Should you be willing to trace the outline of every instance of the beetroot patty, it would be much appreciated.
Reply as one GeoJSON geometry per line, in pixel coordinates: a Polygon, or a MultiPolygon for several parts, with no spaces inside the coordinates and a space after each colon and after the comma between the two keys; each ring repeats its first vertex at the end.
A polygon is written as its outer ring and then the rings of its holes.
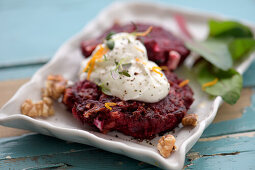
{"type": "MultiPolygon", "coordinates": [[[[149,34],[143,37],[137,37],[145,46],[147,50],[149,60],[153,61],[161,66],[166,65],[171,70],[175,70],[177,66],[181,64],[190,53],[190,51],[186,48],[184,44],[180,39],[176,37],[170,32],[166,30],[161,27],[152,25],[154,26],[149,34]],[[172,51],[177,51],[180,56],[172,55],[172,51]]],[[[123,25],[115,24],[109,29],[96,39],[88,40],[81,42],[81,48],[82,52],[85,57],[89,57],[98,44],[102,43],[103,39],[107,36],[108,33],[113,32],[117,33],[120,32],[142,32],[148,29],[152,24],[142,24],[138,23],[136,24],[129,24],[123,25]]]]}
{"type": "Polygon", "coordinates": [[[179,87],[178,85],[182,80],[178,79],[174,73],[168,71],[164,73],[168,79],[171,86],[169,94],[162,100],[156,103],[147,103],[136,101],[123,101],[116,97],[105,95],[101,91],[97,85],[87,80],[78,82],[73,86],[67,89],[66,90],[64,95],[63,102],[72,112],[74,117],[81,121],[82,123],[86,123],[99,129],[101,132],[106,133],[109,131],[116,130],[139,139],[148,139],[153,137],[157,134],[161,132],[174,129],[179,124],[189,108],[193,101],[193,93],[189,86],[179,87]],[[104,104],[109,102],[112,102],[118,104],[116,106],[112,106],[112,110],[107,109],[104,104]]]}

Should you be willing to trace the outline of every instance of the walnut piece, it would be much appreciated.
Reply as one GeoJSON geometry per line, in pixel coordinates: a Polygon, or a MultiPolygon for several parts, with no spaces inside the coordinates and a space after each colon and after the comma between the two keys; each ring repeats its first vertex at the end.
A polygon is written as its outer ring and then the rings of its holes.
{"type": "Polygon", "coordinates": [[[46,87],[42,89],[42,96],[45,97],[50,97],[56,100],[57,99],[63,94],[67,84],[67,81],[60,75],[49,75],[45,84],[46,87]]]}
{"type": "Polygon", "coordinates": [[[165,158],[169,157],[172,151],[175,150],[176,146],[175,148],[175,142],[176,140],[174,136],[172,135],[165,135],[167,136],[162,136],[159,140],[157,146],[157,148],[162,156],[165,158]]]}
{"type": "Polygon", "coordinates": [[[53,104],[51,99],[48,97],[43,97],[43,100],[40,101],[35,103],[32,100],[28,99],[21,105],[21,110],[22,114],[32,117],[48,117],[54,114],[54,111],[52,105],[53,104]]]}
{"type": "Polygon", "coordinates": [[[189,114],[185,116],[184,117],[182,120],[183,127],[184,126],[196,126],[197,124],[198,118],[197,114],[189,114]]]}

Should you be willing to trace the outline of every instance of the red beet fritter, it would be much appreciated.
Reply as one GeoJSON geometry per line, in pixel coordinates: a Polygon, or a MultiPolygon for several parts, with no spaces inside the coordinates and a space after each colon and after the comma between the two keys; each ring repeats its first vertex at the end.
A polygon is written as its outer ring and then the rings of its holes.
{"type": "MultiPolygon", "coordinates": [[[[83,123],[86,123],[99,129],[100,132],[106,133],[109,131],[116,130],[136,138],[147,139],[154,137],[158,133],[173,129],[180,123],[193,101],[193,93],[189,86],[179,87],[179,83],[183,80],[178,79],[176,75],[170,71],[166,71],[165,73],[171,86],[169,94],[162,100],[156,103],[147,103],[136,101],[124,101],[116,97],[105,95],[96,84],[87,80],[81,81],[66,90],[64,95],[63,102],[72,112],[74,116],[83,123]],[[117,105],[106,108],[105,103],[113,103],[117,105]]],[[[184,45],[184,43],[170,32],[158,26],[153,26],[152,30],[145,36],[137,38],[146,46],[149,60],[156,62],[159,66],[167,66],[169,70],[173,70],[184,61],[190,52],[184,45]]],[[[81,43],[81,49],[85,57],[89,57],[98,44],[102,43],[103,39],[111,32],[142,32],[148,29],[152,25],[146,24],[129,24],[123,25],[115,24],[98,38],[90,40],[87,40],[81,43]]]]}
{"type": "Polygon", "coordinates": [[[147,50],[149,60],[153,61],[159,65],[162,66],[162,65],[167,66],[171,70],[176,70],[177,66],[181,64],[190,53],[190,51],[186,48],[184,44],[180,39],[176,37],[170,32],[161,27],[149,24],[143,24],[139,23],[133,24],[120,25],[116,23],[111,28],[106,31],[102,35],[95,39],[87,40],[82,42],[81,45],[82,52],[85,57],[89,57],[98,44],[102,43],[106,36],[111,32],[117,33],[120,32],[142,32],[147,30],[150,26],[154,26],[148,35],[136,38],[141,41],[145,46],[147,50]],[[172,52],[176,52],[179,54],[176,55],[172,52]]]}
{"type": "Polygon", "coordinates": [[[179,83],[183,80],[178,79],[176,75],[170,71],[166,71],[165,74],[171,86],[169,94],[162,100],[156,103],[147,103],[136,101],[123,101],[116,97],[105,95],[96,84],[86,80],[78,82],[73,86],[67,89],[66,90],[64,95],[63,102],[72,112],[75,117],[83,123],[86,123],[99,129],[101,132],[106,133],[109,131],[116,130],[139,139],[147,139],[152,138],[157,134],[161,132],[174,129],[179,124],[189,108],[193,101],[193,93],[190,87],[187,85],[183,87],[179,87],[179,83]],[[112,110],[106,108],[104,103],[116,103],[116,106],[111,106],[112,110]]]}

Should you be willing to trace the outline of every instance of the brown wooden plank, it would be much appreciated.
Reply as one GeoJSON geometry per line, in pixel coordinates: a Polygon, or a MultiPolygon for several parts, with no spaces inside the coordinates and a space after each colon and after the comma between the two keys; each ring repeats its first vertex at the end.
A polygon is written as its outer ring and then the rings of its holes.
{"type": "MultiPolygon", "coordinates": [[[[4,81],[0,82],[0,95],[1,93],[0,102],[0,107],[1,107],[13,96],[20,86],[27,82],[29,80],[27,79],[20,79],[22,80],[18,80],[4,81]]],[[[1,126],[0,127],[0,138],[15,136],[18,136],[30,132],[28,131],[18,129],[1,126]]]]}
{"type": "Polygon", "coordinates": [[[244,88],[241,93],[241,96],[237,103],[234,105],[230,105],[226,103],[223,103],[221,107],[220,107],[216,116],[214,120],[214,124],[215,123],[223,121],[232,120],[238,118],[239,118],[242,116],[243,110],[247,107],[251,105],[251,97],[253,93],[253,90],[250,88],[244,88]]]}

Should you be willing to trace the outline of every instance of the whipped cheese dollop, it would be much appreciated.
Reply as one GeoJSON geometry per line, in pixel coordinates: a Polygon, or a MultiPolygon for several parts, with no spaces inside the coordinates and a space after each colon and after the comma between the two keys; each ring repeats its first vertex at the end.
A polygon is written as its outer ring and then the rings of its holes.
{"type": "Polygon", "coordinates": [[[84,70],[89,63],[88,63],[100,48],[108,49],[106,53],[98,59],[97,58],[93,66],[93,71],[90,71],[89,80],[101,86],[103,92],[109,95],[115,96],[125,101],[129,100],[133,100],[151,103],[157,102],[164,98],[168,95],[170,89],[170,85],[167,79],[156,63],[148,60],[147,52],[145,46],[138,40],[136,40],[136,36],[132,34],[126,33],[119,33],[111,36],[110,44],[112,49],[109,49],[109,40],[98,46],[93,52],[91,56],[83,61],[81,65],[80,80],[88,79],[88,70],[86,73],[84,70]]]}

